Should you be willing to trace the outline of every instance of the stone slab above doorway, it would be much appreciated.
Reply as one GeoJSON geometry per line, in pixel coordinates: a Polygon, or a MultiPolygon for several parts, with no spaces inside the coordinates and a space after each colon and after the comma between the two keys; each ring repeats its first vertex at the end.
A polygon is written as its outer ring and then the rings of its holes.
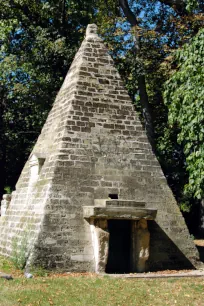
{"type": "Polygon", "coordinates": [[[156,219],[157,209],[150,208],[146,208],[144,202],[131,201],[125,200],[107,200],[103,199],[99,200],[98,199],[94,201],[96,206],[84,206],[83,209],[83,215],[85,219],[112,219],[135,220],[139,220],[141,219],[152,220],[156,219]]]}

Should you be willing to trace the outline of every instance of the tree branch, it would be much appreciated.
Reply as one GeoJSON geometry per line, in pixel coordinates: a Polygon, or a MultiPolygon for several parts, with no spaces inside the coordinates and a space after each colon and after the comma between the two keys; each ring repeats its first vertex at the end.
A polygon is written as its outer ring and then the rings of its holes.
{"type": "MultiPolygon", "coordinates": [[[[147,132],[147,135],[152,146],[153,151],[155,149],[154,136],[154,129],[152,117],[151,112],[151,108],[149,102],[148,94],[147,93],[145,76],[143,75],[139,75],[138,78],[138,83],[140,100],[142,107],[143,111],[143,115],[147,132]]],[[[137,19],[133,12],[131,10],[128,3],[128,0],[119,0],[119,5],[123,11],[123,12],[133,29],[135,28],[134,39],[135,39],[134,43],[135,51],[134,49],[135,56],[140,56],[140,39],[136,27],[138,24],[137,19]]]]}
{"type": "Polygon", "coordinates": [[[119,0],[119,4],[122,9],[124,13],[124,14],[127,18],[132,27],[137,26],[135,25],[139,25],[138,24],[136,17],[133,12],[132,12],[130,8],[127,0],[119,0]]]}

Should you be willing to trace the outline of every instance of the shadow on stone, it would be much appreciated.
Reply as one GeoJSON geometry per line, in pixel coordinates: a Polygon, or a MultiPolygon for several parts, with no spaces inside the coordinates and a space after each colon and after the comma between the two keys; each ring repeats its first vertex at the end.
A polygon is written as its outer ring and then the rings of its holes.
{"type": "MultiPolygon", "coordinates": [[[[192,264],[178,248],[175,244],[166,234],[158,224],[154,221],[149,221],[148,226],[150,233],[150,254],[148,262],[148,270],[152,272],[164,270],[173,270],[192,269],[196,269],[192,264]]],[[[187,242],[183,241],[184,245],[187,242]]]]}

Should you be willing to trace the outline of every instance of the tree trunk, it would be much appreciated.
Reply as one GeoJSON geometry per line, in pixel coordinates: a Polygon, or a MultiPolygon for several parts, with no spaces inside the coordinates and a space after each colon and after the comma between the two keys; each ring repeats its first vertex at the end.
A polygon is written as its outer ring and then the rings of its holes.
{"type": "Polygon", "coordinates": [[[148,138],[152,146],[153,151],[155,149],[154,130],[152,122],[152,118],[151,113],[149,102],[146,87],[145,77],[146,76],[142,75],[138,77],[138,82],[140,99],[142,107],[143,113],[143,117],[145,122],[145,126],[147,133],[148,138]]]}
{"type": "MultiPolygon", "coordinates": [[[[138,75],[138,84],[140,100],[142,107],[143,111],[143,115],[148,138],[152,146],[153,151],[155,149],[154,134],[153,119],[152,121],[151,109],[146,88],[146,82],[145,77],[144,75],[140,75],[139,77],[138,75]]],[[[137,26],[138,24],[136,17],[130,8],[127,0],[119,0],[119,4],[124,14],[129,22],[133,28],[137,26]]],[[[140,49],[140,42],[138,33],[135,29],[134,45],[135,51],[134,49],[135,56],[139,57],[140,49]]]]}
{"type": "Polygon", "coordinates": [[[5,150],[6,150],[5,146],[4,131],[5,133],[4,129],[3,114],[4,113],[3,98],[0,105],[0,132],[1,130],[0,139],[0,172],[1,170],[0,177],[0,201],[1,201],[3,193],[4,193],[5,181],[5,171],[6,155],[5,150]]]}
{"type": "Polygon", "coordinates": [[[0,167],[1,171],[0,180],[0,202],[2,199],[2,197],[4,193],[5,181],[5,162],[4,157],[3,159],[1,155],[0,160],[0,167]]]}
{"type": "Polygon", "coordinates": [[[201,202],[200,207],[200,225],[199,227],[201,235],[204,235],[204,198],[201,202]]]}

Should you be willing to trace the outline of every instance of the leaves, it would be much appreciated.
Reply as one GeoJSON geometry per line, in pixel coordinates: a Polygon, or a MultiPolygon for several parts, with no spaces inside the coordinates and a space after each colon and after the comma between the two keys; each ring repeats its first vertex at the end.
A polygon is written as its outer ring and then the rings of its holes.
{"type": "Polygon", "coordinates": [[[203,142],[204,136],[204,130],[203,126],[204,122],[204,92],[203,88],[204,78],[204,31],[203,28],[191,42],[190,45],[186,45],[175,54],[174,60],[177,65],[178,69],[166,83],[165,87],[164,98],[166,104],[169,110],[169,126],[179,126],[178,143],[183,145],[187,164],[187,170],[189,173],[189,180],[185,187],[185,193],[193,194],[194,198],[201,199],[204,194],[204,146],[203,142]]]}
{"type": "Polygon", "coordinates": [[[0,78],[1,82],[0,97],[0,160],[2,172],[2,181],[4,177],[6,179],[0,183],[0,193],[3,192],[3,186],[7,185],[13,188],[20,173],[24,163],[34,142],[39,134],[45,120],[55,97],[71,63],[74,55],[83,37],[85,25],[88,23],[95,9],[87,2],[81,6],[81,2],[71,1],[65,1],[65,7],[62,8],[62,2],[50,1],[38,1],[22,0],[6,1],[0,0],[0,11],[1,15],[0,28],[0,78]],[[6,172],[6,177],[3,173],[6,172]]]}

